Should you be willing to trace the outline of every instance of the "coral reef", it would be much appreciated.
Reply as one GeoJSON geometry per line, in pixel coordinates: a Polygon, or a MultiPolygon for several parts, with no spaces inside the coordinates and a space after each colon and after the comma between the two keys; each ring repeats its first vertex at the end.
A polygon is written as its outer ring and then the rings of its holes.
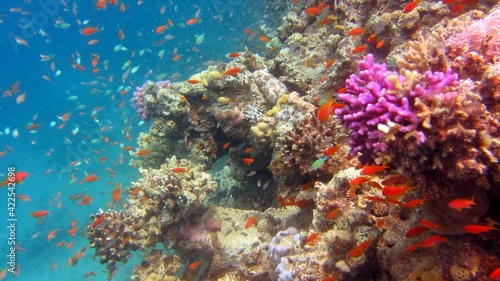
{"type": "Polygon", "coordinates": [[[142,263],[135,268],[132,280],[170,280],[177,277],[192,280],[318,280],[329,277],[339,280],[485,280],[500,263],[500,233],[493,224],[500,220],[497,204],[500,200],[500,77],[498,24],[500,9],[487,1],[474,6],[466,4],[463,13],[448,4],[422,1],[402,10],[400,3],[351,0],[338,2],[328,0],[305,7],[290,2],[279,4],[289,7],[278,30],[259,23],[260,42],[249,36],[249,46],[262,50],[258,55],[246,50],[230,62],[212,65],[183,82],[148,82],[137,89],[132,100],[142,120],[153,120],[151,129],[138,137],[139,148],[129,153],[137,157],[130,162],[139,168],[142,177],[127,189],[129,196],[122,210],[96,213],[87,229],[88,238],[97,255],[112,274],[118,262],[126,262],[132,251],[150,249],[161,242],[167,250],[147,250],[142,263]],[[329,118],[319,118],[325,106],[337,107],[329,118]],[[451,203],[457,200],[463,205],[458,208],[451,203]]]}

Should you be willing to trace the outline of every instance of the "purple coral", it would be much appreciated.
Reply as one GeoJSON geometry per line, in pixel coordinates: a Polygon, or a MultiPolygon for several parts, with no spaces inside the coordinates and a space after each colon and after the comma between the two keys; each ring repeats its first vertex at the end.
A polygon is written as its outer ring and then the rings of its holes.
{"type": "Polygon", "coordinates": [[[137,87],[133,95],[132,102],[134,107],[136,107],[139,118],[143,120],[149,121],[152,115],[152,111],[147,108],[146,101],[146,95],[151,94],[155,94],[161,89],[167,88],[172,85],[170,81],[166,80],[167,81],[158,81],[154,85],[152,81],[148,81],[141,86],[142,87],[137,87]],[[153,91],[153,93],[150,92],[153,91]]]}
{"type": "Polygon", "coordinates": [[[428,82],[426,86],[417,85],[411,93],[406,93],[402,86],[406,81],[405,77],[393,71],[387,71],[386,64],[375,64],[373,55],[369,54],[364,61],[360,61],[358,65],[361,70],[358,75],[353,74],[346,81],[346,93],[337,95],[339,100],[347,106],[335,110],[336,115],[340,118],[340,123],[352,130],[350,137],[350,155],[355,156],[358,152],[363,155],[362,162],[371,162],[387,151],[392,134],[415,131],[416,142],[420,145],[426,141],[426,137],[422,131],[417,131],[421,121],[412,110],[413,101],[415,97],[426,98],[440,98],[446,101],[452,99],[457,92],[445,92],[447,86],[456,86],[458,77],[449,70],[444,73],[438,72],[434,73],[429,71],[424,74],[428,82]],[[396,79],[400,86],[392,84],[396,79]]]}

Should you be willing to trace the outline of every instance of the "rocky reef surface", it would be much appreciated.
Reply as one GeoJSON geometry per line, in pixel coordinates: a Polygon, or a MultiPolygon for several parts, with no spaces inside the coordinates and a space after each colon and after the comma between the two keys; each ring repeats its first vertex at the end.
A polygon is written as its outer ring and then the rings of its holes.
{"type": "Polygon", "coordinates": [[[292,3],[277,32],[262,29],[270,38],[261,56],[246,50],[225,64],[214,65],[182,82],[148,82],[136,90],[133,100],[140,118],[152,121],[151,129],[139,137],[132,164],[139,168],[142,178],[126,189],[130,196],[122,210],[102,211],[92,217],[93,223],[87,226],[88,237],[97,257],[113,272],[117,262],[126,262],[133,251],[144,251],[144,261],[135,267],[133,280],[488,280],[494,269],[500,266],[500,232],[495,225],[500,221],[500,53],[500,9],[492,1],[445,4],[440,2],[420,1],[412,9],[397,2],[355,1],[314,1],[306,7],[292,3]]]}

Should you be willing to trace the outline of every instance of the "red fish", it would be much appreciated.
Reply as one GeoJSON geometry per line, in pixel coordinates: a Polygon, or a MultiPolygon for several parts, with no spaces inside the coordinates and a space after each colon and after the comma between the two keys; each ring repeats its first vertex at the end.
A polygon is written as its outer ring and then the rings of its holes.
{"type": "Polygon", "coordinates": [[[233,67],[233,68],[226,70],[223,75],[225,76],[230,75],[237,75],[240,71],[241,69],[237,67],[233,67]]]}
{"type": "Polygon", "coordinates": [[[251,165],[254,161],[254,159],[250,158],[244,158],[243,161],[245,165],[251,165]]]}
{"type": "Polygon", "coordinates": [[[348,33],[348,35],[354,36],[358,36],[364,34],[365,30],[362,28],[353,28],[355,29],[351,29],[348,33]]]}
{"type": "Polygon", "coordinates": [[[416,244],[413,244],[407,247],[406,251],[409,252],[415,251],[417,249],[423,246],[419,243],[416,244]]]}
{"type": "Polygon", "coordinates": [[[471,198],[473,199],[456,199],[448,203],[448,207],[454,209],[455,209],[460,212],[463,209],[469,209],[473,206],[471,205],[476,205],[475,201],[474,203],[474,197],[471,198]]]}
{"type": "Polygon", "coordinates": [[[492,226],[494,225],[492,224],[488,225],[467,225],[463,228],[465,232],[473,234],[479,234],[490,231],[491,230],[500,230],[492,226]]]}
{"type": "Polygon", "coordinates": [[[372,175],[383,171],[389,167],[385,165],[385,164],[383,165],[375,165],[367,166],[362,169],[360,173],[362,175],[372,175]]]}
{"type": "Polygon", "coordinates": [[[121,183],[118,183],[114,191],[111,192],[111,193],[113,196],[113,202],[116,204],[118,201],[120,197],[121,187],[121,183]]]}
{"type": "Polygon", "coordinates": [[[334,103],[334,101],[332,100],[330,100],[328,101],[322,105],[318,111],[317,117],[320,122],[320,123],[324,123],[328,121],[329,117],[333,112],[336,108],[340,108],[346,105],[342,103],[334,103]]]}
{"type": "Polygon", "coordinates": [[[361,243],[356,247],[350,251],[349,250],[348,256],[351,257],[359,257],[365,253],[368,248],[371,244],[373,240],[373,238],[369,238],[369,239],[361,243]]]}
{"type": "Polygon", "coordinates": [[[97,227],[97,226],[103,222],[105,217],[103,216],[105,215],[102,215],[95,219],[94,223],[92,225],[93,228],[97,227]]]}
{"type": "Polygon", "coordinates": [[[253,216],[248,219],[245,225],[245,229],[246,229],[250,227],[256,222],[258,215],[259,214],[257,214],[253,216]]]}
{"type": "Polygon", "coordinates": [[[387,186],[382,190],[382,194],[386,197],[393,198],[397,198],[404,195],[407,191],[410,191],[416,189],[416,187],[399,187],[391,186],[387,186]]]}
{"type": "Polygon", "coordinates": [[[174,167],[173,169],[172,167],[172,172],[177,173],[183,173],[187,171],[187,169],[183,167],[174,167]]]}
{"type": "Polygon", "coordinates": [[[83,29],[81,34],[84,36],[89,36],[94,34],[98,32],[99,30],[99,28],[97,27],[87,27],[83,29]]]}
{"type": "Polygon", "coordinates": [[[48,235],[47,237],[47,241],[49,241],[53,239],[53,237],[54,239],[56,234],[58,230],[57,228],[56,230],[52,230],[48,235]]]}
{"type": "Polygon", "coordinates": [[[429,247],[433,247],[440,243],[445,242],[449,243],[448,242],[447,238],[442,237],[438,235],[432,235],[427,238],[421,243],[422,247],[428,248],[429,247]]]}
{"type": "Polygon", "coordinates": [[[314,246],[315,242],[315,240],[322,234],[318,233],[314,233],[310,234],[306,239],[305,241],[306,243],[304,244],[310,244],[308,245],[314,246]]]}
{"type": "Polygon", "coordinates": [[[316,16],[322,13],[323,9],[318,7],[310,7],[306,9],[305,10],[304,12],[310,16],[316,16]]]}
{"type": "Polygon", "coordinates": [[[405,237],[410,238],[412,238],[417,237],[430,230],[428,227],[422,225],[418,225],[418,226],[413,227],[406,232],[405,237]]]}
{"type": "Polygon", "coordinates": [[[325,64],[325,68],[327,68],[331,67],[336,60],[333,59],[333,60],[326,61],[328,62],[325,64]]]}
{"type": "Polygon", "coordinates": [[[199,261],[195,262],[194,262],[190,264],[189,264],[188,268],[189,268],[190,275],[192,278],[195,274],[196,270],[199,266],[202,263],[199,261]]]}
{"type": "Polygon", "coordinates": [[[358,177],[356,178],[355,178],[349,182],[351,186],[354,186],[362,184],[368,181],[370,179],[366,177],[358,177]]]}
{"type": "Polygon", "coordinates": [[[37,211],[30,213],[29,214],[29,215],[35,218],[43,218],[48,215],[50,214],[50,212],[45,210],[39,210],[41,211],[37,211]]]}
{"type": "Polygon", "coordinates": [[[74,227],[69,230],[68,231],[69,234],[73,237],[75,237],[75,234],[78,229],[78,227],[74,227]]]}
{"type": "Polygon", "coordinates": [[[263,36],[263,35],[259,37],[259,40],[266,43],[271,41],[270,40],[270,39],[265,36],[263,36]]]}
{"type": "Polygon", "coordinates": [[[197,84],[201,81],[200,80],[192,79],[188,79],[187,82],[191,84],[197,84]]]}
{"type": "Polygon", "coordinates": [[[427,200],[426,198],[421,198],[423,199],[414,199],[407,202],[406,201],[405,207],[408,208],[412,208],[417,206],[421,204],[427,200]]]}
{"type": "Polygon", "coordinates": [[[98,177],[94,174],[88,174],[83,180],[83,181],[88,182],[92,182],[96,181],[100,179],[100,177],[98,177]]]}
{"type": "Polygon", "coordinates": [[[332,147],[328,147],[324,152],[325,156],[330,156],[334,154],[339,150],[340,146],[339,145],[332,147]]]}
{"type": "Polygon", "coordinates": [[[186,25],[193,25],[199,22],[200,21],[196,18],[191,18],[193,19],[188,19],[190,20],[186,21],[186,25]]]}
{"type": "Polygon", "coordinates": [[[404,14],[405,13],[408,13],[414,10],[418,5],[421,0],[417,0],[413,1],[407,4],[403,9],[404,14]]]}
{"type": "Polygon", "coordinates": [[[366,46],[362,45],[355,47],[352,52],[355,54],[358,53],[360,53],[366,49],[366,46]]]}
{"type": "Polygon", "coordinates": [[[440,229],[442,229],[442,227],[430,221],[422,219],[421,221],[420,219],[420,223],[422,226],[426,226],[426,227],[439,230],[440,229]]]}
{"type": "Polygon", "coordinates": [[[331,220],[336,217],[339,211],[339,210],[340,209],[336,208],[332,210],[326,217],[327,220],[331,220]]]}
{"type": "Polygon", "coordinates": [[[490,280],[494,280],[496,281],[500,280],[500,267],[496,268],[490,275],[489,278],[490,280]]]}

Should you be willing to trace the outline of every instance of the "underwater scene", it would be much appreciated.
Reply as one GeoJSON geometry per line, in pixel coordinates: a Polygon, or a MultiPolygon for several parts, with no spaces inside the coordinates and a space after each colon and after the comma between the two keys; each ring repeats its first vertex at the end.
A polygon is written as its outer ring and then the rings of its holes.
{"type": "Polygon", "coordinates": [[[0,3],[1,88],[0,109],[0,280],[42,281],[67,280],[153,281],[198,280],[439,281],[500,280],[500,2],[491,0],[265,0],[187,0],[19,0],[0,3]]]}

